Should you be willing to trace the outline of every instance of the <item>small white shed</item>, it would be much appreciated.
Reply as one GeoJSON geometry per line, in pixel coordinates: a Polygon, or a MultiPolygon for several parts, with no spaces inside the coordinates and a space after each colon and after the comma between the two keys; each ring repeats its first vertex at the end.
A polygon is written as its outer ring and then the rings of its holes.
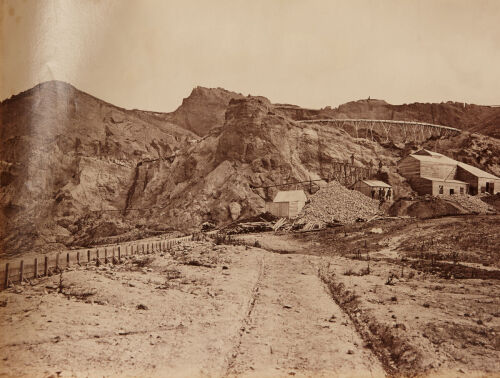
{"type": "Polygon", "coordinates": [[[392,199],[393,195],[392,190],[392,186],[382,181],[376,180],[360,180],[355,183],[354,188],[355,190],[359,191],[369,197],[376,199],[381,199],[380,197],[382,194],[383,199],[392,199]],[[389,192],[389,198],[387,197],[389,192]]]}
{"type": "Polygon", "coordinates": [[[266,211],[278,217],[287,217],[292,218],[297,216],[300,212],[304,206],[307,200],[307,197],[303,190],[294,190],[290,191],[279,191],[272,202],[266,202],[266,211]]]}

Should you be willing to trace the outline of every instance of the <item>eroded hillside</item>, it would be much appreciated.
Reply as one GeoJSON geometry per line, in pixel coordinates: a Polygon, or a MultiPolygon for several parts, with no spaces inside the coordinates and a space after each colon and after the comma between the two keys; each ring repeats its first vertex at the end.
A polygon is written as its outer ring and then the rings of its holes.
{"type": "MultiPolygon", "coordinates": [[[[63,82],[47,82],[0,103],[0,172],[0,196],[1,212],[0,247],[4,253],[15,254],[34,249],[47,250],[136,238],[174,229],[188,231],[198,229],[202,222],[211,221],[219,225],[263,212],[265,200],[272,199],[277,189],[257,187],[329,177],[336,162],[348,162],[353,154],[355,167],[377,166],[380,160],[383,165],[380,177],[394,185],[396,197],[406,195],[412,191],[396,169],[397,160],[422,146],[414,144],[391,143],[376,137],[372,140],[356,138],[333,126],[297,123],[295,119],[319,116],[306,109],[273,104],[264,97],[243,96],[220,89],[195,88],[192,93],[174,113],[162,113],[121,109],[84,93],[63,82]]],[[[454,137],[427,140],[424,145],[495,173],[500,174],[500,143],[498,139],[476,134],[465,133],[454,137]]],[[[362,118],[366,116],[364,103],[360,103],[343,116],[362,118]]],[[[424,108],[415,118],[440,123],[436,118],[428,119],[424,108]]],[[[391,119],[382,110],[370,116],[391,119]]],[[[375,102],[380,109],[388,104],[375,102]]]]}

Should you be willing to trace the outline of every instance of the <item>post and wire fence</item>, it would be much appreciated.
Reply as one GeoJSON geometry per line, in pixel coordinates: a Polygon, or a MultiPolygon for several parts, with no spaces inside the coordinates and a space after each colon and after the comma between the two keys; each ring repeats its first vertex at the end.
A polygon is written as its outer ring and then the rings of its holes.
{"type": "Polygon", "coordinates": [[[5,289],[16,283],[28,282],[34,279],[51,276],[57,274],[74,266],[82,266],[90,264],[94,264],[98,266],[105,264],[120,264],[125,259],[137,255],[151,254],[168,250],[173,246],[188,241],[193,240],[193,235],[183,237],[153,241],[129,243],[124,245],[119,245],[88,249],[60,252],[53,254],[38,255],[34,258],[17,260],[17,262],[6,262],[3,271],[0,269],[0,277],[2,277],[1,290],[5,289]]]}

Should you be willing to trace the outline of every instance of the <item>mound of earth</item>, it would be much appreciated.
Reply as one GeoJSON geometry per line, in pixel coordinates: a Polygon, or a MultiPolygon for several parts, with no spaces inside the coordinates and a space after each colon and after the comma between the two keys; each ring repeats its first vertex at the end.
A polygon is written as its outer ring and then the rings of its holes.
{"type": "Polygon", "coordinates": [[[295,224],[318,223],[342,223],[346,224],[353,223],[359,220],[366,220],[379,212],[379,203],[358,191],[348,189],[337,182],[333,181],[326,186],[322,187],[313,195],[309,198],[309,202],[303,208],[295,224]]]}
{"type": "Polygon", "coordinates": [[[494,213],[495,209],[489,205],[480,198],[476,196],[466,195],[445,195],[440,197],[445,200],[453,203],[463,208],[466,212],[470,213],[479,214],[483,214],[494,213]]]}
{"type": "Polygon", "coordinates": [[[484,202],[493,207],[498,211],[500,211],[500,193],[495,194],[497,195],[486,195],[481,197],[480,199],[484,202]]]}
{"type": "Polygon", "coordinates": [[[488,214],[495,213],[495,209],[491,206],[484,202],[478,197],[467,195],[442,195],[437,197],[428,196],[424,196],[413,199],[402,198],[398,200],[388,209],[388,213],[393,216],[408,216],[420,218],[430,218],[453,215],[466,214],[488,214]]]}
{"type": "Polygon", "coordinates": [[[409,216],[419,218],[432,218],[442,216],[464,214],[468,213],[455,204],[438,197],[432,197],[428,196],[412,200],[404,199],[399,199],[389,208],[388,213],[393,216],[409,216]]]}

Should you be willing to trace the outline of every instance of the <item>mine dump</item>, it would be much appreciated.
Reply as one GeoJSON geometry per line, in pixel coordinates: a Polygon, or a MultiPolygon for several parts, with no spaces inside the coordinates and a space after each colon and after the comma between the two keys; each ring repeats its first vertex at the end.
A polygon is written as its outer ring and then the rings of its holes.
{"type": "Polygon", "coordinates": [[[348,103],[336,108],[308,109],[293,105],[275,104],[261,96],[246,96],[225,90],[197,87],[172,114],[122,109],[93,97],[62,81],[48,81],[1,102],[0,163],[0,281],[0,376],[256,376],[370,376],[497,376],[500,372],[500,142],[489,122],[500,115],[500,108],[455,103],[394,105],[371,99],[348,103]],[[59,106],[62,97],[71,108],[59,106]]]}

